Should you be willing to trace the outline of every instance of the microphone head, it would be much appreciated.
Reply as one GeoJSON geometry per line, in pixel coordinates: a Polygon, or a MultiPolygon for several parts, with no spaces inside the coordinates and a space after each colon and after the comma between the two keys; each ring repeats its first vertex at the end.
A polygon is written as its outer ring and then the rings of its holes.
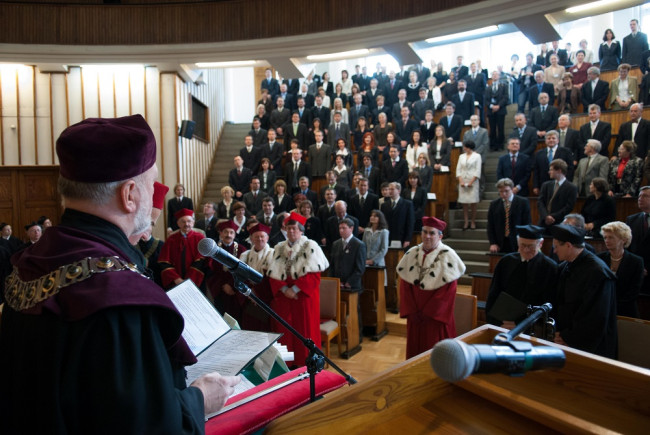
{"type": "Polygon", "coordinates": [[[431,365],[434,371],[439,377],[448,382],[457,382],[465,379],[471,375],[475,368],[478,355],[476,351],[472,347],[461,341],[450,339],[446,339],[437,343],[433,348],[430,359],[431,365]]]}
{"type": "Polygon", "coordinates": [[[215,253],[218,248],[216,242],[210,238],[206,237],[201,239],[198,244],[197,249],[200,254],[205,257],[211,257],[215,253]]]}

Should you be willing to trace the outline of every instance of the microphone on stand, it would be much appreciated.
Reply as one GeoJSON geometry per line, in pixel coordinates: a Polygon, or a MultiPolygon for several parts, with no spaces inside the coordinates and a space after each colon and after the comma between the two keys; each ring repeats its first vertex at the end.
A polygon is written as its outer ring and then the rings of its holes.
{"type": "Polygon", "coordinates": [[[200,240],[197,247],[198,251],[202,256],[211,258],[227,267],[231,272],[244,281],[250,281],[257,284],[261,282],[263,278],[262,274],[252,268],[244,262],[235,257],[222,248],[218,247],[216,242],[212,239],[206,237],[200,240]]]}
{"type": "Polygon", "coordinates": [[[513,376],[522,376],[526,371],[556,368],[563,368],[566,359],[563,351],[559,348],[548,346],[533,346],[527,342],[507,342],[500,345],[470,345],[464,342],[452,339],[445,339],[436,344],[433,348],[430,360],[432,368],[439,377],[448,382],[457,382],[465,379],[475,373],[501,373],[513,376]]]}

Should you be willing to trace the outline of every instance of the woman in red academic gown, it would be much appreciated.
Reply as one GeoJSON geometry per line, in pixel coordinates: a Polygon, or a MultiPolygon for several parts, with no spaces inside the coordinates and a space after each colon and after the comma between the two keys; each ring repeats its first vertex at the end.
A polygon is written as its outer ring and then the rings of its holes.
{"type": "MultiPolygon", "coordinates": [[[[303,235],[306,218],[293,212],[285,221],[287,232],[287,240],[276,245],[274,255],[268,271],[273,298],[272,307],[279,315],[304,336],[312,340],[320,348],[320,302],[319,293],[321,272],[330,267],[327,259],[317,243],[309,239],[303,235]]],[[[287,346],[289,350],[294,352],[294,363],[299,366],[303,366],[309,353],[301,341],[295,337],[285,328],[274,321],[272,325],[274,331],[285,333],[280,341],[287,346]]]]}
{"type": "Polygon", "coordinates": [[[423,217],[422,243],[407,252],[397,266],[400,289],[400,316],[407,319],[407,343],[406,358],[410,358],[430,349],[439,341],[456,336],[454,317],[454,305],[458,278],[465,272],[465,265],[452,248],[441,242],[446,223],[434,217],[423,217]]]}

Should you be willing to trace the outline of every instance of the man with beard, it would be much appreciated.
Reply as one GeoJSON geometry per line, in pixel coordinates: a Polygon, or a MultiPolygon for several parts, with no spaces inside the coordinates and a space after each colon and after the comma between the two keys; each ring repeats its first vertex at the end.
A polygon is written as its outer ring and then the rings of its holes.
{"type": "Polygon", "coordinates": [[[211,373],[186,386],[184,366],[195,363],[196,359],[182,337],[183,319],[165,293],[145,275],[144,258],[132,246],[150,225],[154,181],[158,175],[154,134],[140,114],[116,119],[88,119],[64,129],[57,141],[56,150],[60,165],[59,189],[65,208],[59,224],[48,229],[40,242],[14,256],[15,270],[8,280],[0,336],[0,407],[3,411],[0,427],[2,433],[147,433],[204,433],[205,416],[221,408],[240,380],[211,373]],[[38,419],[34,414],[33,403],[39,403],[38,419]]]}
{"type": "MultiPolygon", "coordinates": [[[[253,292],[266,304],[270,305],[273,297],[271,291],[269,278],[266,274],[272,261],[274,250],[268,244],[271,228],[263,224],[257,224],[249,231],[252,244],[252,248],[241,255],[240,259],[249,266],[263,275],[262,281],[252,287],[253,292]]],[[[267,313],[249,300],[246,304],[243,311],[242,328],[249,330],[256,330],[266,332],[271,331],[270,319],[267,313]]]]}

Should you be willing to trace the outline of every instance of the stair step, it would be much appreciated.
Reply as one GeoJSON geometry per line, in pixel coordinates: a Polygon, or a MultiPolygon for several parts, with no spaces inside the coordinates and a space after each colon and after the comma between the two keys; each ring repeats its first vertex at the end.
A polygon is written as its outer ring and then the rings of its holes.
{"type": "Polygon", "coordinates": [[[489,248],[489,243],[487,240],[487,238],[479,240],[468,239],[448,238],[443,239],[444,243],[453,248],[454,250],[479,251],[483,252],[484,256],[488,252],[489,248]]]}
{"type": "Polygon", "coordinates": [[[471,262],[480,263],[488,261],[485,251],[463,250],[455,249],[456,252],[463,261],[464,262],[471,262]]]}

